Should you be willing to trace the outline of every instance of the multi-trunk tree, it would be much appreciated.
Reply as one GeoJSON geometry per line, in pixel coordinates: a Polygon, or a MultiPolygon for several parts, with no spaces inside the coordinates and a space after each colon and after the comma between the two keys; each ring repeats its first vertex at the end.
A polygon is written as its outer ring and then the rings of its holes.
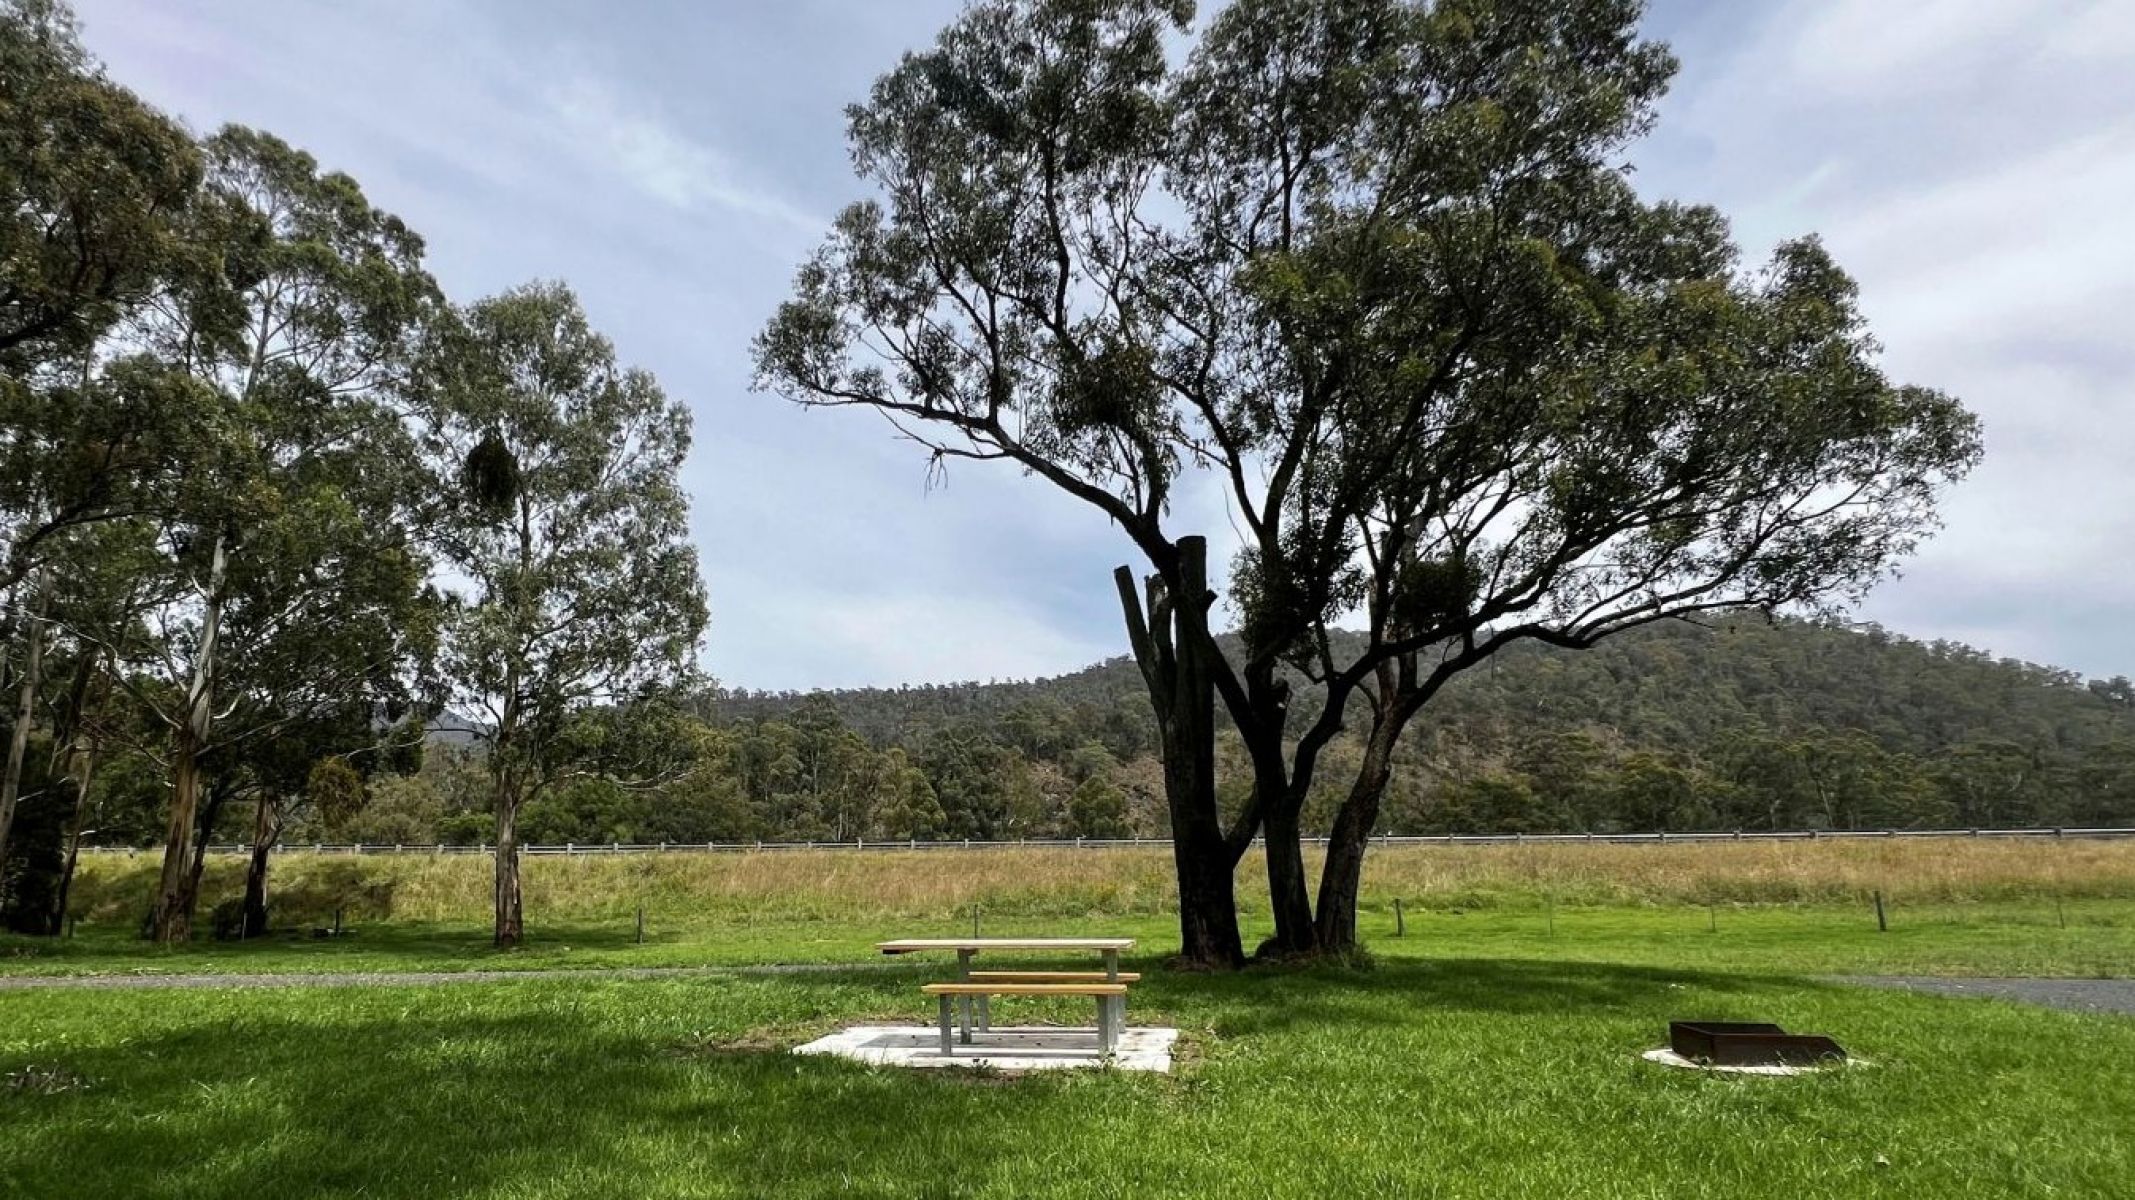
{"type": "Polygon", "coordinates": [[[176,496],[151,517],[157,566],[141,610],[150,629],[123,678],[166,733],[172,795],[163,873],[150,930],[159,942],[187,940],[196,899],[203,794],[226,797],[252,785],[233,766],[245,742],[368,704],[382,709],[406,691],[407,665],[436,627],[424,582],[428,566],[413,533],[424,482],[401,413],[393,405],[417,334],[436,305],[436,287],[420,266],[421,241],[395,218],[372,207],[354,182],[268,134],[231,126],[204,143],[220,256],[216,273],[178,280],[142,314],[133,338],[151,361],[184,378],[205,436],[176,496]],[[230,764],[205,794],[211,759],[230,764]]]}
{"type": "Polygon", "coordinates": [[[677,476],[689,444],[689,410],[666,396],[648,372],[618,366],[612,345],[591,328],[575,297],[560,285],[538,284],[477,303],[434,331],[419,391],[430,422],[428,445],[452,503],[435,531],[445,562],[463,583],[461,606],[448,627],[443,663],[455,709],[478,720],[495,819],[494,941],[515,947],[524,935],[517,818],[526,802],[576,775],[598,774],[625,786],[646,786],[663,779],[673,764],[615,755],[599,710],[660,693],[688,675],[706,619],[705,601],[687,531],[688,501],[677,476]]]}
{"type": "Polygon", "coordinates": [[[1719,213],[1638,196],[1625,161],[1675,66],[1666,48],[1639,38],[1637,0],[1240,0],[1217,13],[1177,63],[1166,47],[1191,21],[1181,0],[984,0],[885,77],[849,117],[855,164],[880,195],[847,209],[756,346],[762,383],[803,404],[872,408],[930,451],[933,461],[1005,460],[1092,505],[1130,537],[1149,574],[1120,569],[1118,595],[1157,718],[1178,871],[1184,958],[1208,966],[1242,959],[1230,874],[1256,833],[1264,833],[1279,952],[1341,951],[1352,944],[1363,858],[1403,731],[1449,680],[1522,640],[1576,648],[1638,625],[1729,607],[1823,606],[1859,595],[1931,526],[1936,492],[1978,456],[1976,423],[1949,397],[1888,381],[1856,307],[1853,284],[1813,239],[1783,245],[1766,268],[1743,270],[1719,213]],[[1306,875],[1299,821],[1331,741],[1354,725],[1363,747],[1339,803],[1315,900],[1306,875]],[[1226,583],[1212,579],[1202,532],[1180,528],[1172,501],[1207,481],[1219,488],[1243,536],[1226,583]],[[1217,703],[1245,746],[1253,787],[1228,822],[1215,797],[1217,703]],[[1241,638],[1229,654],[1214,637],[1226,601],[1241,638]],[[1336,622],[1362,627],[1362,647],[1335,653],[1336,622]],[[1299,676],[1317,684],[1310,712],[1292,708],[1299,676]]]}

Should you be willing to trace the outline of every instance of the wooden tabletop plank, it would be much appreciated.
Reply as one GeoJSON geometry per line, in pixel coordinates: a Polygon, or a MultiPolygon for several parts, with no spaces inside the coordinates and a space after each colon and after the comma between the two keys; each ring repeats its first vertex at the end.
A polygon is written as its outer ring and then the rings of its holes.
{"type": "Polygon", "coordinates": [[[960,950],[980,951],[991,950],[1075,950],[1120,951],[1131,949],[1135,944],[1135,938],[939,938],[899,939],[878,943],[877,949],[884,954],[960,950]]]}
{"type": "Polygon", "coordinates": [[[1126,995],[1128,991],[1127,984],[1098,982],[1069,984],[1024,984],[962,983],[929,983],[921,988],[924,994],[957,996],[968,995],[1069,996],[1126,995]]]}

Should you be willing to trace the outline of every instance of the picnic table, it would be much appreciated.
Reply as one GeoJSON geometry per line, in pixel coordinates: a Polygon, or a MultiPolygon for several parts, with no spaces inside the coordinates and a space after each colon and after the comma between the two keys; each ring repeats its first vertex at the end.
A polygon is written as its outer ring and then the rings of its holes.
{"type": "Polygon", "coordinates": [[[1098,1003],[1100,1045],[1108,1051],[1113,1047],[1123,1015],[1125,986],[1140,976],[1119,971],[1120,954],[1136,945],[1133,938],[972,938],[899,939],[878,943],[877,949],[885,955],[955,951],[959,975],[956,984],[929,984],[924,990],[940,998],[942,1019],[942,1053],[950,1053],[949,1018],[953,999],[961,1008],[961,1042],[971,1044],[975,1001],[977,1029],[990,1030],[989,995],[1096,995],[1098,1003]],[[1097,952],[1101,957],[1103,972],[973,972],[972,961],[978,955],[985,952],[1097,952]]]}

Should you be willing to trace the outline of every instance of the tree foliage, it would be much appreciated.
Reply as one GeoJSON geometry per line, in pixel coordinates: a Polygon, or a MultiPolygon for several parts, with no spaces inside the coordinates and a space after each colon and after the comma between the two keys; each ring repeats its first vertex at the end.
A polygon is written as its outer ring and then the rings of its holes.
{"type": "MultiPolygon", "coordinates": [[[[1247,745],[1256,775],[1242,821],[1214,840],[1196,834],[1217,801],[1204,770],[1175,773],[1171,786],[1182,876],[1265,826],[1279,940],[1288,951],[1352,940],[1356,880],[1401,732],[1448,680],[1522,639],[1574,647],[1656,620],[1732,606],[1833,605],[1861,594],[1931,525],[1936,491],[1978,457],[1976,423],[1951,398],[1884,377],[1849,280],[1812,237],[1783,244],[1766,267],[1744,270],[1717,211],[1638,196],[1625,161],[1676,65],[1665,47],[1639,38],[1637,0],[1424,4],[1398,0],[1240,0],[1215,15],[1176,65],[1164,42],[1187,29],[1190,6],[1161,0],[985,0],[884,76],[849,118],[854,165],[879,196],[848,207],[756,344],[762,382],[800,404],[874,409],[942,462],[1003,459],[1088,503],[1125,531],[1154,574],[1145,617],[1127,580],[1120,589],[1174,772],[1214,737],[1187,692],[1212,685],[1247,745]],[[1179,530],[1172,501],[1207,475],[1247,535],[1228,588],[1244,637],[1232,655],[1214,643],[1195,530],[1179,530]],[[1317,921],[1306,893],[1296,823],[1357,694],[1371,727],[1319,889],[1317,921]],[[1322,684],[1325,704],[1293,742],[1287,663],[1322,684]],[[1329,632],[1349,613],[1361,617],[1366,645],[1337,663],[1329,632]]],[[[1198,948],[1187,922],[1190,956],[1231,958],[1223,939],[1198,948]]]]}

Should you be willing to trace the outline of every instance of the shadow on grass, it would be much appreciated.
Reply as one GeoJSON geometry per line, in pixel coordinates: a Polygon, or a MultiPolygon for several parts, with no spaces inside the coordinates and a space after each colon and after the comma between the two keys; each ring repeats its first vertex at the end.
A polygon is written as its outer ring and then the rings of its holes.
{"type": "Polygon", "coordinates": [[[647,931],[641,944],[628,921],[543,926],[522,950],[497,950],[487,930],[475,926],[349,922],[345,936],[317,937],[310,926],[275,929],[263,937],[222,943],[204,936],[182,947],[164,949],[114,928],[91,928],[70,939],[0,935],[0,972],[12,964],[47,964],[119,971],[149,969],[162,973],[222,973],[234,971],[305,972],[341,969],[431,971],[569,968],[558,956],[585,954],[620,955],[695,944],[690,931],[647,931]]]}
{"type": "MultiPolygon", "coordinates": [[[[1366,969],[1330,967],[1255,967],[1233,974],[1168,973],[1156,959],[1122,964],[1143,976],[1130,990],[1129,1014],[1201,1013],[1225,1036],[1254,1036],[1298,1030],[1381,1026],[1439,1013],[1527,1016],[1631,1016],[1679,1006],[1690,996],[1705,1005],[1778,992],[1827,991],[1836,985],[1804,978],[1604,963],[1504,958],[1397,960],[1366,969]]],[[[932,1002],[916,993],[920,983],[951,976],[953,967],[907,963],[892,969],[827,970],[785,977],[795,988],[871,988],[896,1010],[906,1000],[917,1024],[932,1021],[932,1002]]],[[[1004,959],[987,966],[1006,969],[1044,965],[1004,959]]]]}
{"type": "Polygon", "coordinates": [[[64,1051],[66,1069],[94,1082],[87,1090],[62,1096],[0,1095],[0,1122],[11,1130],[0,1158],[0,1194],[197,1196],[336,1194],[443,1195],[536,1192],[568,1179],[570,1194],[838,1194],[932,1170],[944,1181],[983,1178],[994,1156],[1042,1143],[1056,1086],[971,1089],[962,1080],[794,1059],[782,1052],[690,1053],[669,1038],[626,1036],[630,1020],[545,1003],[540,1011],[509,1015],[429,1014],[423,1007],[364,1020],[243,1019],[241,1029],[205,1024],[108,1048],[64,1051]]]}

